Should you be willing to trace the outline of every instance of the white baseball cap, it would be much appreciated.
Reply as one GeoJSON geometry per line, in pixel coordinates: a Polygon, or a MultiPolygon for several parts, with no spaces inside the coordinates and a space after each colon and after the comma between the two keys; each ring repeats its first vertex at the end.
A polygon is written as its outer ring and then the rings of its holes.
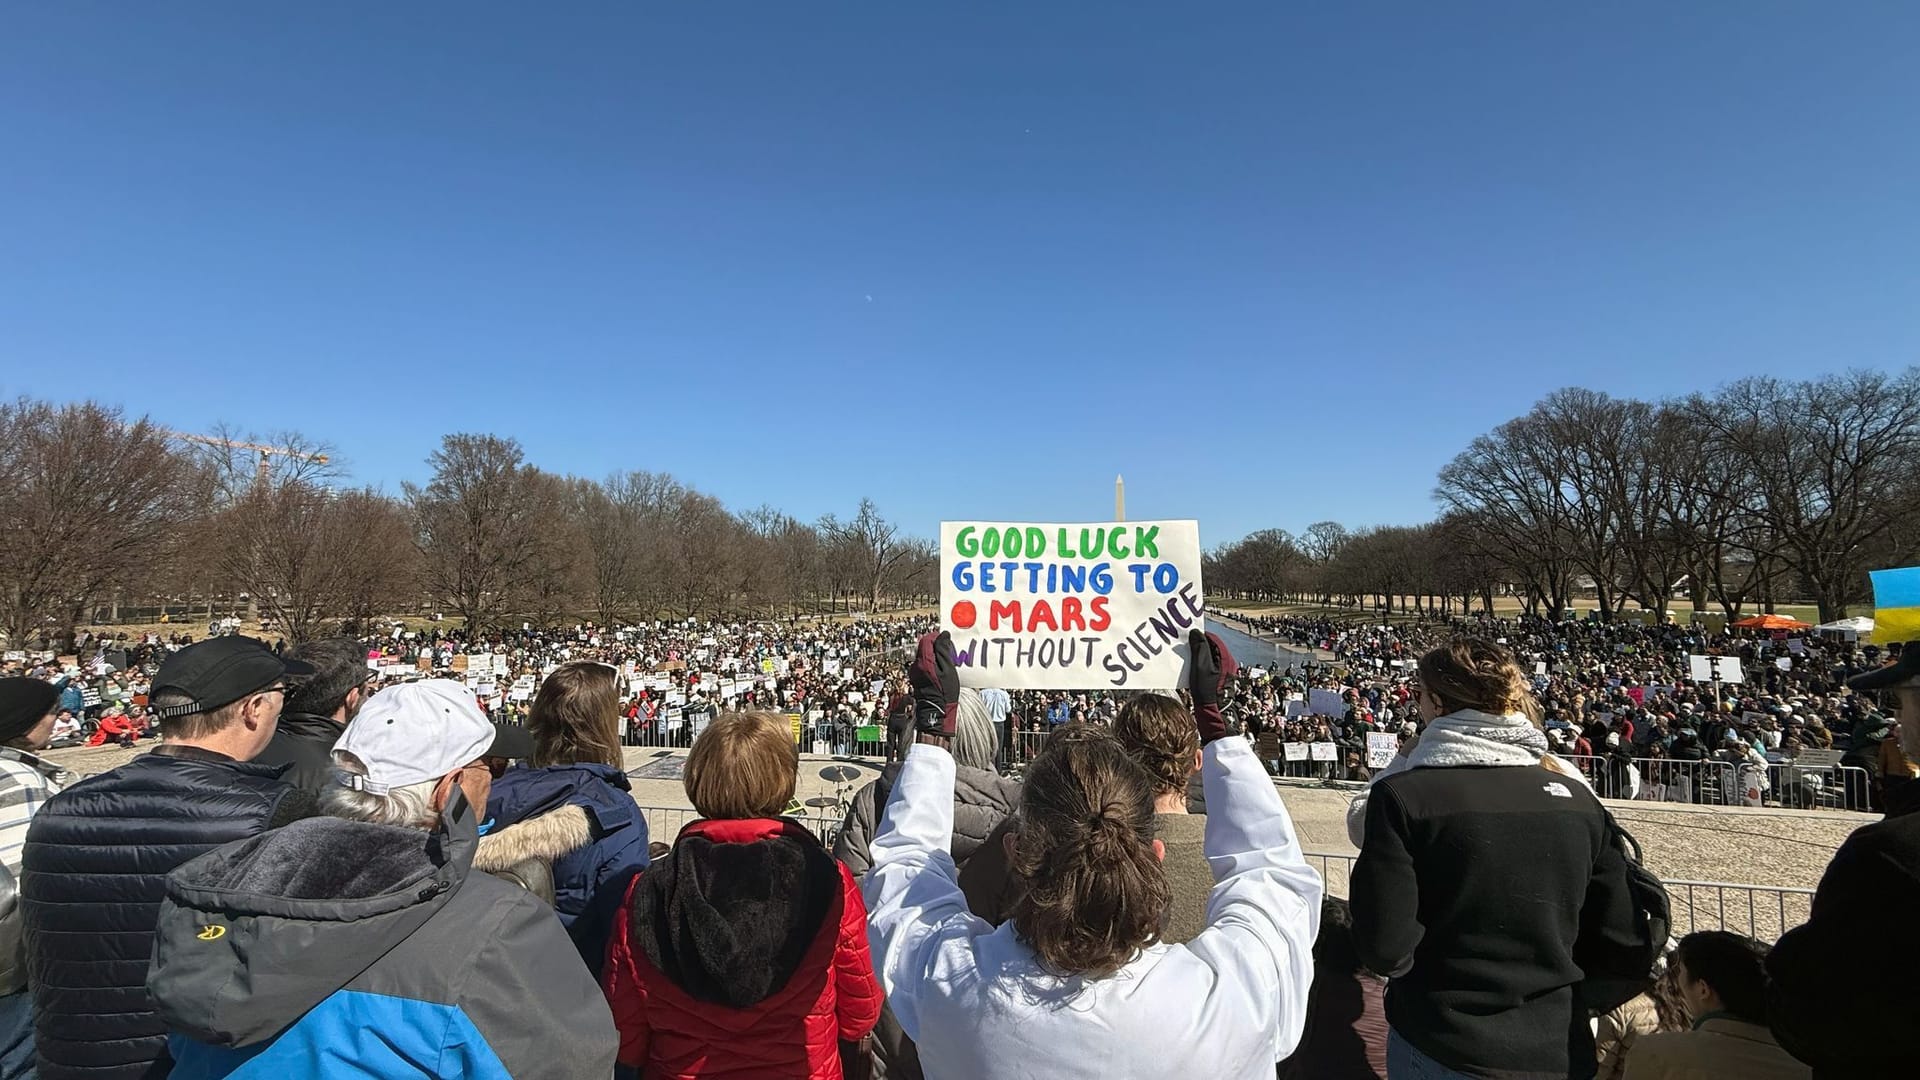
{"type": "Polygon", "coordinates": [[[366,766],[366,776],[347,776],[347,787],[377,795],[439,778],[486,755],[497,731],[480,710],[474,695],[466,686],[448,679],[430,679],[390,686],[371,696],[333,747],[334,754],[350,753],[366,766]]]}

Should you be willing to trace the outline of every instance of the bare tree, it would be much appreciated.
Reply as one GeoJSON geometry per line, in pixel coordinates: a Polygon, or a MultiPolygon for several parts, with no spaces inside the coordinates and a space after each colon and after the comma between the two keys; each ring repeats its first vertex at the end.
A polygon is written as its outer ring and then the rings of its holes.
{"type": "Polygon", "coordinates": [[[1867,556],[1874,546],[1918,511],[1912,474],[1920,455],[1920,367],[1902,373],[1854,372],[1801,383],[1753,377],[1732,383],[1713,396],[1695,395],[1681,406],[1712,452],[1725,456],[1739,477],[1751,479],[1758,491],[1742,508],[1741,544],[1761,567],[1765,555],[1775,554],[1805,582],[1824,620],[1842,617],[1849,603],[1866,595],[1867,556]]]}
{"type": "Polygon", "coordinates": [[[384,606],[401,602],[414,575],[412,565],[415,555],[400,506],[373,490],[339,492],[294,479],[267,490],[251,492],[212,519],[225,542],[216,546],[221,571],[248,590],[262,612],[274,619],[295,642],[329,633],[328,621],[362,626],[384,606]]]}
{"type": "Polygon", "coordinates": [[[878,610],[883,591],[916,569],[916,550],[901,534],[898,526],[883,519],[871,499],[863,498],[853,519],[841,523],[829,515],[820,526],[847,555],[868,598],[868,610],[878,610]]]}
{"type": "Polygon", "coordinates": [[[145,588],[171,556],[183,534],[180,527],[202,513],[207,491],[204,478],[147,419],[126,422],[119,411],[93,403],[59,406],[23,399],[0,405],[0,621],[17,647],[39,632],[66,638],[93,604],[117,589],[145,588]]]}
{"type": "Polygon", "coordinates": [[[424,583],[435,598],[459,614],[468,627],[492,626],[532,589],[534,576],[547,569],[539,531],[552,523],[542,515],[555,511],[534,467],[526,464],[518,441],[482,434],[445,435],[441,448],[428,458],[435,474],[426,486],[404,485],[405,496],[411,510],[424,583]]]}

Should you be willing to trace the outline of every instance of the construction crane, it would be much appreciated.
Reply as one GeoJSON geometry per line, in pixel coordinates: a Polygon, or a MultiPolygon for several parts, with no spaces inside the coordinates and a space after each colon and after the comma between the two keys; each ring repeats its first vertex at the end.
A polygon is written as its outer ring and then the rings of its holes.
{"type": "Polygon", "coordinates": [[[255,478],[255,484],[263,488],[267,485],[270,475],[270,460],[274,455],[325,465],[329,460],[327,455],[283,447],[275,447],[219,437],[162,430],[167,437],[229,450],[246,450],[255,452],[259,455],[255,478]]]}

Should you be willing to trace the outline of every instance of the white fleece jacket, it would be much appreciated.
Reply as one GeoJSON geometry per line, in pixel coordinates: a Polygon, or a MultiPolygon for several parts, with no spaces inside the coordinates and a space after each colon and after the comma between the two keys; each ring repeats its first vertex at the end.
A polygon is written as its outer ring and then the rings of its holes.
{"type": "Polygon", "coordinates": [[[864,882],[873,963],[901,1026],[916,1041],[927,1077],[1057,1080],[1172,1077],[1217,1080],[1272,1080],[1275,1064],[1296,1048],[1304,1021],[1324,883],[1304,861],[1281,797],[1244,739],[1222,739],[1206,746],[1202,772],[1208,810],[1204,848],[1215,877],[1205,930],[1185,946],[1152,945],[1115,975],[1100,979],[1064,978],[1047,972],[1010,923],[997,928],[969,913],[949,853],[954,761],[944,750],[923,744],[911,748],[872,846],[874,864],[864,882]]]}

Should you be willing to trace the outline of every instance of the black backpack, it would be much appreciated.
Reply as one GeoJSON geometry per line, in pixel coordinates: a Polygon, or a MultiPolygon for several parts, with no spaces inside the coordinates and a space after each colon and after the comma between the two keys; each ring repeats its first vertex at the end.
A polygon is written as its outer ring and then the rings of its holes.
{"type": "Polygon", "coordinates": [[[1625,858],[1627,900],[1636,914],[1637,939],[1630,947],[1615,942],[1602,949],[1590,943],[1582,960],[1584,977],[1578,989],[1583,1004],[1591,1013],[1603,1013],[1619,1006],[1645,990],[1655,963],[1664,951],[1672,931],[1671,901],[1663,882],[1643,865],[1641,848],[1636,839],[1626,831],[1603,805],[1606,842],[1616,847],[1625,858]]]}

